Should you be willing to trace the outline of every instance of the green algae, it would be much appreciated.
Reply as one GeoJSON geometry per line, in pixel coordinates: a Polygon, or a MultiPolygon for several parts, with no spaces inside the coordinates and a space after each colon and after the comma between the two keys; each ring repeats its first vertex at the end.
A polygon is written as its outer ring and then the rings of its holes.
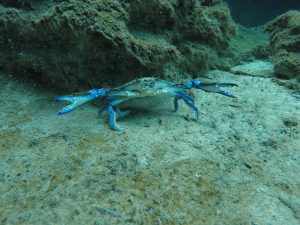
{"type": "Polygon", "coordinates": [[[6,151],[13,147],[18,143],[21,138],[21,133],[19,128],[12,130],[8,130],[0,131],[0,146],[1,152],[6,151]]]}
{"type": "Polygon", "coordinates": [[[0,4],[0,30],[3,34],[0,39],[0,61],[6,71],[31,76],[52,86],[76,90],[104,84],[115,83],[120,84],[141,75],[148,75],[166,78],[197,76],[203,75],[210,67],[215,67],[217,58],[227,53],[229,40],[235,33],[235,25],[231,19],[228,7],[222,2],[206,7],[195,1],[134,1],[130,2],[107,0],[103,1],[54,1],[37,3],[32,1],[32,10],[25,10],[5,7],[0,4]],[[160,41],[156,42],[155,37],[159,37],[160,41]],[[170,72],[168,68],[173,68],[170,72]],[[144,35],[135,35],[139,33],[144,35]]]}

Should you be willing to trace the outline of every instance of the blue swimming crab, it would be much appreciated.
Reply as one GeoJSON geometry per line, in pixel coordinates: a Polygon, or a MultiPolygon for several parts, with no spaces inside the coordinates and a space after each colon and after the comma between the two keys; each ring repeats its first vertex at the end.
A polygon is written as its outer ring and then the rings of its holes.
{"type": "Polygon", "coordinates": [[[121,112],[118,105],[123,102],[131,99],[154,96],[158,96],[160,95],[174,97],[174,101],[175,113],[178,109],[179,105],[179,100],[183,100],[186,105],[195,111],[197,120],[199,117],[199,111],[195,103],[194,99],[189,90],[193,89],[200,89],[205,91],[218,93],[233,98],[236,97],[220,89],[220,87],[228,87],[237,86],[236,84],[232,83],[205,82],[198,80],[190,80],[184,83],[176,83],[152,77],[147,77],[143,78],[138,78],[119,87],[111,89],[93,89],[83,93],[56,97],[54,101],[68,101],[72,103],[58,112],[58,116],[72,111],[81,105],[94,99],[101,98],[103,103],[99,108],[99,114],[105,110],[109,112],[110,117],[109,122],[112,129],[118,131],[121,129],[116,126],[116,118],[126,116],[130,111],[121,112]]]}

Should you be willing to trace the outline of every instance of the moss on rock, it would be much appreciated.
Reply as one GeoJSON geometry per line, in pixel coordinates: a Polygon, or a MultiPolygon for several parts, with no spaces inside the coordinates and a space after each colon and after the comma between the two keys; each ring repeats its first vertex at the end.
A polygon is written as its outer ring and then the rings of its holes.
{"type": "Polygon", "coordinates": [[[272,52],[272,60],[275,66],[275,75],[279,78],[290,80],[291,81],[287,82],[288,86],[295,88],[300,88],[300,11],[289,11],[270,22],[267,26],[267,30],[270,34],[270,44],[272,52]]]}
{"type": "Polygon", "coordinates": [[[32,76],[53,86],[75,90],[103,84],[120,83],[139,76],[155,75],[164,78],[170,78],[186,76],[198,76],[206,72],[209,67],[213,67],[216,59],[227,51],[229,39],[235,32],[235,25],[231,19],[227,5],[218,0],[209,6],[204,6],[198,1],[169,0],[149,1],[132,0],[128,1],[97,0],[77,1],[71,0],[69,1],[29,1],[31,9],[24,10],[20,5],[14,5],[0,4],[0,36],[0,68],[15,73],[32,76]]]}

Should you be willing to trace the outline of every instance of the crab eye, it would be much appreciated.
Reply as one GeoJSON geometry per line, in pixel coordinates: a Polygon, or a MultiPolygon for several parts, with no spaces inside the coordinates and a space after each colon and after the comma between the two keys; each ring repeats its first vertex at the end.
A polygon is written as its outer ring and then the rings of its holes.
{"type": "Polygon", "coordinates": [[[193,85],[195,88],[199,88],[199,87],[201,83],[201,81],[197,80],[193,80],[193,85]]]}
{"type": "Polygon", "coordinates": [[[97,89],[97,95],[99,96],[104,95],[105,91],[102,89],[97,89]]]}
{"type": "Polygon", "coordinates": [[[92,89],[90,92],[91,94],[97,96],[97,97],[104,94],[104,90],[102,89],[92,89]]]}
{"type": "Polygon", "coordinates": [[[193,87],[193,82],[192,81],[188,81],[188,82],[184,84],[184,87],[190,89],[193,87]]]}

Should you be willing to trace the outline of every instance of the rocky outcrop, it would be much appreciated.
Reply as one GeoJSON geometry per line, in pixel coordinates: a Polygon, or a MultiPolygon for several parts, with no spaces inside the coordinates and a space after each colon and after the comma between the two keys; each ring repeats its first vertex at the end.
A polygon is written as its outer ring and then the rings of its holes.
{"type": "Polygon", "coordinates": [[[292,87],[300,87],[300,11],[290,11],[278,17],[267,25],[267,30],[270,34],[270,43],[272,54],[272,60],[275,66],[275,73],[277,77],[283,79],[292,80],[292,82],[286,82],[292,87]]]}
{"type": "Polygon", "coordinates": [[[61,0],[45,1],[23,0],[0,2],[0,68],[9,72],[32,76],[53,86],[71,89],[87,88],[91,86],[99,86],[100,84],[121,83],[138,76],[154,75],[169,79],[180,76],[199,76],[209,68],[216,66],[218,57],[226,53],[230,37],[235,33],[235,25],[231,19],[227,5],[221,1],[211,1],[207,4],[201,1],[187,0],[179,0],[175,1],[167,0],[150,1],[134,0],[128,1],[122,0],[116,1],[108,0],[65,1],[61,0]]]}
{"type": "Polygon", "coordinates": [[[250,28],[245,27],[239,24],[237,31],[237,35],[230,39],[230,50],[231,54],[229,60],[231,68],[238,65],[250,62],[257,60],[261,60],[265,61],[269,60],[270,50],[269,43],[269,39],[268,35],[262,27],[250,28]]]}

